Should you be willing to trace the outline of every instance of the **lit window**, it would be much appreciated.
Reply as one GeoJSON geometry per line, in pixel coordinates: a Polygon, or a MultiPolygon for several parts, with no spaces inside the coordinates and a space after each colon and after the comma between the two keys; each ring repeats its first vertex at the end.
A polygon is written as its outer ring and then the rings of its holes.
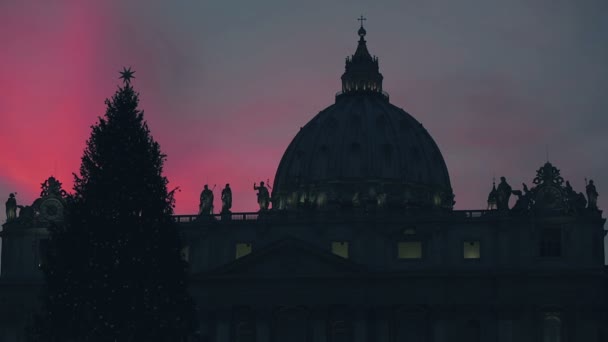
{"type": "Polygon", "coordinates": [[[247,255],[251,253],[252,249],[252,244],[250,243],[237,243],[236,246],[236,253],[235,258],[238,259],[247,255]]]}
{"type": "Polygon", "coordinates": [[[465,241],[463,245],[463,255],[464,259],[479,259],[480,257],[480,242],[478,241],[465,241]]]}
{"type": "Polygon", "coordinates": [[[422,258],[422,243],[419,241],[410,241],[406,242],[398,242],[398,259],[418,259],[422,258]]]}
{"type": "Polygon", "coordinates": [[[348,258],[349,256],[349,243],[344,241],[340,241],[338,242],[332,242],[332,253],[339,256],[344,258],[348,258]]]}
{"type": "Polygon", "coordinates": [[[188,246],[184,246],[181,251],[181,256],[184,261],[189,262],[190,260],[190,247],[188,246]]]}

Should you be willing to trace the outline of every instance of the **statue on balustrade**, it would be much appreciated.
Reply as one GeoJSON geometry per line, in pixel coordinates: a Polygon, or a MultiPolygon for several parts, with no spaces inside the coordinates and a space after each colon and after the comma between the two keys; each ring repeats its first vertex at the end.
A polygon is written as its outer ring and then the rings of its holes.
{"type": "Polygon", "coordinates": [[[208,185],[204,185],[204,188],[200,195],[199,214],[200,215],[212,215],[213,213],[213,200],[214,198],[213,191],[208,188],[208,185]]]}
{"type": "Polygon", "coordinates": [[[257,197],[258,203],[260,207],[260,211],[267,211],[270,203],[270,197],[268,189],[266,187],[264,181],[260,182],[260,186],[257,186],[255,182],[254,185],[254,190],[258,190],[257,197]]]}
{"type": "Polygon", "coordinates": [[[6,202],[6,218],[7,222],[13,220],[17,218],[17,214],[16,212],[17,208],[17,204],[15,196],[15,194],[10,192],[8,200],[6,202]]]}
{"type": "Polygon", "coordinates": [[[222,209],[221,213],[230,213],[230,211],[232,204],[232,192],[230,187],[227,183],[225,187],[222,191],[221,195],[222,205],[222,209]]]}
{"type": "Polygon", "coordinates": [[[510,185],[506,181],[506,177],[501,177],[500,182],[497,188],[497,209],[505,211],[509,209],[509,200],[512,193],[512,189],[510,185]]]}
{"type": "Polygon", "coordinates": [[[587,202],[583,194],[575,192],[572,187],[568,180],[564,188],[566,199],[568,206],[567,212],[573,214],[577,214],[581,212],[586,206],[587,202]]]}
{"type": "Polygon", "coordinates": [[[517,200],[515,204],[512,209],[512,211],[519,212],[524,212],[529,210],[532,203],[531,194],[526,184],[522,182],[523,190],[524,191],[518,190],[511,191],[513,195],[517,196],[517,200]]]}
{"type": "Polygon", "coordinates": [[[594,184],[593,180],[589,180],[588,184],[586,185],[586,189],[588,204],[588,208],[591,209],[596,210],[598,209],[597,204],[597,198],[599,195],[594,184]]]}

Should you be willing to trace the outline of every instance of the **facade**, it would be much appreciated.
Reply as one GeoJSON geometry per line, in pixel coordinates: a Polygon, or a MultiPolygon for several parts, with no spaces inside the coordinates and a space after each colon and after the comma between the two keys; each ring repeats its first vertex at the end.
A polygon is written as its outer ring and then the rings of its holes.
{"type": "MultiPolygon", "coordinates": [[[[232,213],[225,197],[221,214],[208,214],[201,200],[201,215],[175,215],[185,242],[182,256],[189,261],[191,270],[191,292],[199,307],[200,330],[192,340],[223,342],[281,342],[402,341],[435,342],[459,341],[538,342],[608,341],[608,272],[604,262],[604,219],[596,204],[597,194],[592,183],[586,188],[587,196],[575,192],[548,161],[530,176],[533,186],[513,191],[504,178],[488,195],[488,210],[453,210],[454,199],[447,168],[440,151],[428,132],[411,115],[391,104],[383,88],[377,58],[369,55],[361,26],[356,53],[347,59],[342,88],[333,104],[313,118],[294,138],[279,164],[271,197],[272,209],[267,209],[269,199],[262,184],[259,188],[259,213],[232,213]],[[512,195],[518,199],[511,208],[508,201],[512,195]]],[[[9,218],[2,230],[2,273],[0,277],[0,341],[23,341],[23,327],[39,305],[37,295],[43,279],[39,269],[49,221],[61,222],[64,194],[54,177],[44,182],[41,197],[9,218]]],[[[16,210],[16,203],[7,204],[7,210],[16,210]]]]}

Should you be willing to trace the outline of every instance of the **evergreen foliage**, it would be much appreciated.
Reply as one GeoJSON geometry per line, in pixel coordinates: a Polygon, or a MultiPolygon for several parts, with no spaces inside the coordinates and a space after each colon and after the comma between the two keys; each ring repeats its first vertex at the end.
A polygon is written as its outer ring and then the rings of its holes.
{"type": "Polygon", "coordinates": [[[167,191],[168,181],[162,174],[165,155],[161,154],[160,146],[152,137],[138,105],[138,95],[127,80],[107,103],[106,115],[93,127],[83,155],[79,176],[75,175],[74,193],[67,198],[68,219],[65,225],[51,227],[51,236],[46,264],[43,268],[46,281],[44,314],[36,321],[33,340],[59,341],[181,341],[193,332],[195,323],[194,304],[187,291],[187,264],[180,256],[180,242],[177,228],[172,219],[174,204],[173,191],[167,191]]]}

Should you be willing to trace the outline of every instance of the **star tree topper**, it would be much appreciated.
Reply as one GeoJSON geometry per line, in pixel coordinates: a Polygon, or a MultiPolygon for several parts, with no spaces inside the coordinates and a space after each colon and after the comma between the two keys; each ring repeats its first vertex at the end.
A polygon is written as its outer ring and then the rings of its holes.
{"type": "Polygon", "coordinates": [[[136,77],[133,76],[135,72],[131,70],[130,66],[129,68],[127,68],[123,67],[123,70],[119,72],[122,75],[118,78],[123,79],[124,84],[130,84],[131,79],[136,77]]]}

